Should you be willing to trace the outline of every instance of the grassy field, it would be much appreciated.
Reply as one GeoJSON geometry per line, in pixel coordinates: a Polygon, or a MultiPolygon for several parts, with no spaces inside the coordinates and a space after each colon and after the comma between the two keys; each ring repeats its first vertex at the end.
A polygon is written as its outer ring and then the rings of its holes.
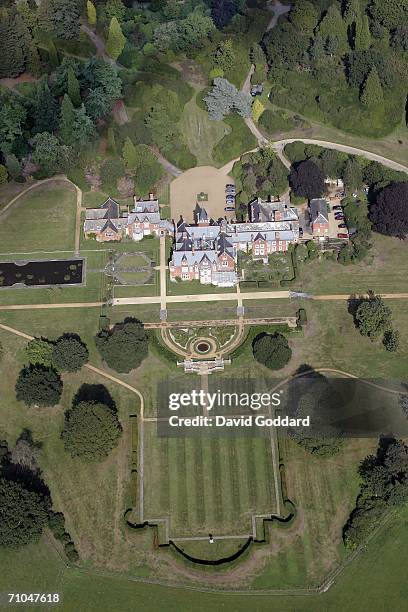
{"type": "Polygon", "coordinates": [[[258,145],[256,139],[244,122],[243,118],[235,115],[231,115],[225,119],[225,123],[230,127],[230,133],[223,137],[215,146],[213,150],[213,157],[218,167],[222,166],[227,163],[232,159],[239,157],[243,153],[255,148],[258,145]]]}
{"type": "Polygon", "coordinates": [[[313,457],[288,438],[280,441],[281,456],[286,467],[286,481],[288,498],[295,504],[298,514],[292,529],[286,530],[272,527],[269,533],[277,555],[267,563],[264,569],[252,584],[252,588],[285,588],[305,586],[312,587],[317,585],[333,566],[339,565],[345,555],[345,550],[341,544],[342,528],[355,504],[355,499],[359,490],[359,482],[356,466],[361,460],[376,449],[378,441],[370,439],[348,440],[339,455],[331,458],[313,457]],[[302,536],[297,538],[297,528],[301,530],[302,536]]]}
{"type": "Polygon", "coordinates": [[[185,436],[174,438],[161,438],[157,436],[157,425],[154,423],[145,428],[145,518],[170,516],[170,532],[171,536],[206,535],[211,532],[215,535],[251,534],[251,514],[273,513],[276,509],[270,442],[268,438],[228,435],[210,436],[205,434],[185,436]]]}
{"type": "Polygon", "coordinates": [[[373,234],[373,247],[364,261],[345,266],[324,259],[305,264],[301,267],[299,279],[295,282],[295,286],[316,294],[337,293],[364,293],[368,290],[385,293],[400,293],[408,291],[408,277],[406,273],[408,261],[406,243],[400,240],[378,234],[373,234]]]}
{"type": "Polygon", "coordinates": [[[209,119],[208,112],[199,107],[196,102],[196,95],[184,107],[183,114],[179,123],[180,128],[186,139],[187,144],[190,150],[197,157],[197,165],[215,165],[212,153],[214,146],[229,132],[229,128],[226,123],[219,121],[212,121],[209,119]]]}
{"type": "MultiPolygon", "coordinates": [[[[231,612],[246,612],[249,608],[257,612],[281,611],[324,612],[341,610],[353,612],[358,609],[380,612],[405,609],[407,590],[405,575],[406,549],[408,545],[408,511],[405,509],[396,515],[395,519],[373,539],[359,557],[347,568],[328,592],[320,595],[283,595],[277,594],[272,597],[260,594],[247,595],[228,593],[209,593],[144,583],[129,579],[125,576],[99,575],[90,569],[74,569],[65,567],[44,538],[39,544],[31,545],[19,551],[0,551],[2,570],[0,578],[0,589],[5,592],[26,592],[28,583],[34,592],[61,592],[64,601],[58,609],[69,612],[74,609],[83,612],[109,612],[113,609],[132,612],[137,608],[153,612],[164,608],[172,612],[189,612],[194,609],[200,612],[205,612],[209,609],[231,612]]],[[[143,566],[139,566],[139,576],[145,574],[143,566]]]]}
{"type": "Polygon", "coordinates": [[[76,194],[73,187],[69,187],[57,182],[48,183],[33,190],[22,196],[5,214],[0,225],[0,244],[1,252],[27,252],[45,250],[72,250],[74,246],[76,206],[76,194]]]}

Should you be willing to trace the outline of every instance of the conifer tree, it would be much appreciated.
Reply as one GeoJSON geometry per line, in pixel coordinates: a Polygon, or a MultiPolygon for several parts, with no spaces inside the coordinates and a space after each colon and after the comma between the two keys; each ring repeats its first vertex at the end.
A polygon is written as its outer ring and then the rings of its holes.
{"type": "Polygon", "coordinates": [[[374,107],[381,104],[384,99],[383,92],[380,80],[377,71],[375,67],[373,67],[367,77],[363,85],[361,94],[360,99],[363,105],[367,107],[374,107]]]}
{"type": "Polygon", "coordinates": [[[361,50],[365,51],[369,49],[371,42],[371,36],[369,26],[369,21],[368,16],[365,14],[355,22],[355,29],[354,48],[357,50],[361,50]]]}
{"type": "Polygon", "coordinates": [[[82,102],[80,92],[80,87],[79,82],[74,72],[72,67],[70,66],[67,72],[67,92],[73,104],[76,108],[80,106],[82,102]]]}
{"type": "Polygon", "coordinates": [[[125,141],[122,154],[127,170],[131,172],[135,170],[138,160],[136,149],[132,141],[128,136],[125,141]]]}
{"type": "Polygon", "coordinates": [[[57,101],[50,90],[46,79],[38,83],[33,113],[32,115],[34,120],[33,133],[52,132],[58,128],[59,122],[58,113],[59,115],[59,107],[57,101]]]}
{"type": "Polygon", "coordinates": [[[87,0],[87,12],[88,22],[91,27],[94,27],[96,24],[96,9],[93,3],[89,0],[87,0]]]}
{"type": "Polygon", "coordinates": [[[74,107],[70,98],[67,94],[65,94],[62,103],[61,107],[60,126],[60,137],[63,143],[67,145],[72,145],[72,136],[74,128],[75,120],[74,107]]]}
{"type": "Polygon", "coordinates": [[[126,39],[122,32],[121,27],[116,17],[112,17],[109,28],[108,40],[106,45],[106,49],[109,55],[115,60],[119,57],[123,50],[125,43],[126,39]]]}
{"type": "Polygon", "coordinates": [[[344,19],[345,23],[349,26],[356,22],[361,16],[361,9],[360,0],[348,0],[344,13],[344,19]]]}

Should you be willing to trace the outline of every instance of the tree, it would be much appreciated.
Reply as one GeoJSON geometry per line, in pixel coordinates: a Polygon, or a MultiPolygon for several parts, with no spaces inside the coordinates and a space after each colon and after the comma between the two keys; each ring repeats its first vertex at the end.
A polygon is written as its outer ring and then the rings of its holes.
{"type": "Polygon", "coordinates": [[[69,67],[67,74],[67,93],[71,101],[76,108],[80,106],[82,102],[80,92],[80,87],[79,82],[72,68],[73,67],[69,67]]]}
{"type": "Polygon", "coordinates": [[[319,20],[319,14],[318,10],[311,1],[303,1],[295,5],[289,13],[289,18],[291,22],[299,32],[307,36],[312,37],[319,20]]]}
{"type": "Polygon", "coordinates": [[[165,107],[162,104],[158,103],[151,107],[145,118],[144,122],[150,133],[152,141],[165,151],[170,146],[179,138],[181,137],[177,126],[168,114],[165,107]]]}
{"type": "Polygon", "coordinates": [[[123,323],[117,324],[110,330],[103,330],[97,335],[95,340],[97,348],[105,362],[116,371],[126,373],[140,366],[140,365],[147,355],[148,351],[148,339],[142,322],[133,318],[126,318],[123,323]]]}
{"type": "Polygon", "coordinates": [[[357,308],[355,316],[356,323],[361,335],[366,336],[373,340],[377,339],[383,333],[390,330],[391,326],[391,310],[384,302],[380,296],[373,296],[368,299],[362,301],[357,308]]]}
{"type": "Polygon", "coordinates": [[[126,40],[125,36],[123,35],[121,27],[116,17],[112,17],[110,24],[109,29],[108,39],[106,45],[106,51],[112,58],[116,60],[121,54],[124,48],[126,40]]]}
{"type": "Polygon", "coordinates": [[[328,9],[318,27],[318,33],[325,42],[329,38],[336,41],[338,55],[343,56],[349,49],[347,30],[346,24],[341,15],[337,5],[333,4],[328,9]]]}
{"type": "MultiPolygon", "coordinates": [[[[24,52],[28,41],[24,39],[24,35],[21,27],[24,23],[21,17],[17,12],[14,6],[9,8],[0,8],[0,55],[1,59],[0,66],[0,78],[5,77],[16,77],[24,71],[25,63],[25,57],[24,52]]],[[[27,28],[24,29],[27,33],[27,28]]]]}
{"type": "Polygon", "coordinates": [[[8,181],[8,172],[6,167],[2,164],[0,164],[0,185],[3,185],[7,183],[8,181]]]}
{"type": "Polygon", "coordinates": [[[106,116],[112,109],[116,101],[121,97],[122,82],[118,74],[116,67],[98,58],[93,58],[85,63],[81,76],[89,89],[89,93],[85,102],[87,113],[95,120],[106,116]]]}
{"type": "Polygon", "coordinates": [[[234,64],[236,59],[233,47],[232,39],[228,39],[219,43],[212,55],[213,63],[216,67],[221,68],[225,72],[230,70],[234,64]]]}
{"type": "Polygon", "coordinates": [[[384,97],[382,88],[378,73],[374,66],[369,73],[364,83],[362,88],[360,97],[361,103],[365,106],[369,108],[380,106],[384,101],[384,97]]]}
{"type": "Polygon", "coordinates": [[[16,96],[7,92],[0,95],[0,149],[6,153],[11,153],[14,145],[18,138],[22,136],[23,132],[23,127],[26,119],[27,113],[26,109],[16,96]]]}
{"type": "Polygon", "coordinates": [[[136,177],[138,186],[142,189],[151,189],[154,184],[162,177],[162,169],[155,156],[147,145],[142,144],[135,146],[129,138],[127,138],[124,144],[123,151],[123,156],[126,167],[129,172],[136,177]]]}
{"type": "Polygon", "coordinates": [[[344,20],[347,25],[350,26],[354,23],[360,18],[362,11],[360,0],[347,0],[344,12],[344,20]]]}
{"type": "Polygon", "coordinates": [[[49,368],[52,366],[53,350],[53,344],[47,340],[40,338],[34,338],[33,340],[29,341],[24,350],[24,354],[25,360],[28,364],[37,365],[41,365],[49,368]]]}
{"type": "Polygon", "coordinates": [[[261,101],[257,98],[253,101],[252,108],[252,117],[255,122],[258,122],[260,118],[265,110],[265,108],[261,101]]]}
{"type": "Polygon", "coordinates": [[[370,7],[370,12],[375,20],[380,22],[389,30],[402,24],[406,23],[408,10],[407,1],[405,0],[372,0],[372,4],[370,7]]]}
{"type": "Polygon", "coordinates": [[[60,144],[60,143],[56,136],[47,132],[43,132],[34,137],[31,142],[33,148],[32,161],[40,166],[44,174],[51,175],[57,171],[64,168],[68,160],[70,152],[69,147],[60,144]]]}
{"type": "Polygon", "coordinates": [[[379,233],[404,239],[408,233],[408,182],[394,182],[381,190],[376,196],[375,201],[370,208],[369,213],[369,217],[375,229],[379,233]]]}
{"type": "Polygon", "coordinates": [[[89,356],[88,349],[77,334],[63,334],[55,343],[52,356],[52,362],[55,368],[59,371],[65,371],[72,372],[80,370],[85,363],[87,363],[89,356]]]}
{"type": "Polygon", "coordinates": [[[71,146],[77,151],[86,147],[95,137],[95,131],[93,122],[87,114],[84,105],[77,109],[75,109],[69,96],[65,93],[61,107],[60,134],[61,139],[65,145],[71,146]]]}
{"type": "Polygon", "coordinates": [[[248,94],[238,91],[236,87],[227,80],[223,78],[215,78],[212,90],[208,94],[204,99],[211,120],[223,120],[232,110],[236,110],[242,117],[250,117],[252,103],[251,98],[248,94]]]}
{"type": "Polygon", "coordinates": [[[90,1],[92,0],[87,0],[87,14],[88,22],[91,27],[94,27],[96,24],[96,10],[94,4],[90,1]]]}
{"type": "Polygon", "coordinates": [[[309,199],[318,198],[322,196],[325,190],[324,177],[321,170],[315,163],[309,160],[298,163],[292,168],[289,179],[290,185],[296,196],[305,197],[309,199]]]}
{"type": "Polygon", "coordinates": [[[125,172],[125,168],[122,160],[117,158],[107,159],[103,164],[100,169],[100,175],[102,182],[103,187],[107,190],[112,188],[116,188],[117,181],[124,176],[125,172]]]}
{"type": "Polygon", "coordinates": [[[44,79],[37,85],[35,98],[32,111],[32,119],[34,124],[32,131],[34,134],[46,132],[52,133],[59,127],[59,107],[57,101],[49,87],[46,79],[44,79]]]}
{"type": "Polygon", "coordinates": [[[250,51],[250,60],[253,64],[258,65],[264,65],[266,62],[266,57],[263,49],[258,43],[254,43],[251,48],[250,51]]]}
{"type": "Polygon", "coordinates": [[[129,172],[134,173],[138,164],[138,160],[135,146],[129,137],[127,137],[124,144],[122,154],[126,168],[129,172]]]}
{"type": "Polygon", "coordinates": [[[80,3],[76,0],[49,0],[49,9],[45,16],[45,20],[49,22],[49,24],[45,24],[47,30],[47,25],[51,28],[55,37],[70,40],[76,40],[79,38],[80,28],[80,3]]]}
{"type": "Polygon", "coordinates": [[[17,548],[25,545],[31,542],[39,540],[47,521],[47,507],[49,504],[42,496],[35,492],[29,491],[20,483],[11,481],[4,478],[0,478],[0,546],[6,548],[17,548]]]}
{"type": "Polygon", "coordinates": [[[369,49],[371,44],[371,36],[369,26],[369,21],[368,17],[365,13],[362,17],[357,20],[355,24],[355,28],[354,49],[361,50],[365,51],[369,49]]]}
{"type": "Polygon", "coordinates": [[[397,352],[399,348],[400,342],[400,331],[392,329],[384,333],[383,343],[387,351],[392,352],[397,352]]]}
{"type": "Polygon", "coordinates": [[[279,370],[286,366],[290,360],[292,355],[292,351],[285,336],[277,332],[273,334],[262,334],[256,337],[253,343],[253,354],[255,359],[260,363],[273,370],[279,370]]]}
{"type": "Polygon", "coordinates": [[[59,375],[52,369],[39,365],[31,365],[21,370],[16,383],[16,394],[17,400],[22,401],[29,406],[55,406],[59,401],[61,396],[63,384],[59,375]]]}
{"type": "Polygon", "coordinates": [[[13,154],[10,154],[6,156],[6,164],[7,170],[12,179],[14,180],[20,177],[21,175],[21,165],[17,157],[13,154]]]}
{"type": "Polygon", "coordinates": [[[363,181],[362,170],[360,165],[356,158],[351,158],[346,162],[343,174],[343,178],[344,184],[348,191],[355,191],[362,188],[363,181]]]}
{"type": "Polygon", "coordinates": [[[104,10],[106,17],[108,21],[115,17],[118,21],[122,21],[125,15],[126,8],[121,0],[108,0],[105,5],[104,10]]]}
{"type": "Polygon", "coordinates": [[[117,417],[116,413],[103,403],[89,401],[76,404],[70,410],[65,413],[65,419],[64,428],[61,435],[64,442],[65,449],[72,456],[90,462],[100,461],[107,457],[109,454],[117,445],[122,432],[121,426],[117,417]]]}
{"type": "Polygon", "coordinates": [[[220,29],[224,28],[231,20],[238,11],[238,4],[237,0],[211,0],[211,16],[217,28],[220,29]]]}

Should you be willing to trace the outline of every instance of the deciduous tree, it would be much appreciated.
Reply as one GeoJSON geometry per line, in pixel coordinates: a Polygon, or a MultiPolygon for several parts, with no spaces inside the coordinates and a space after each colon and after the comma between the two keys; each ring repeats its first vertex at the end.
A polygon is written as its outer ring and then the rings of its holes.
{"type": "Polygon", "coordinates": [[[376,339],[385,332],[390,330],[391,326],[391,311],[389,307],[385,305],[384,301],[378,296],[374,296],[361,302],[356,311],[355,317],[358,329],[363,336],[367,336],[372,340],[376,339]]]}
{"type": "Polygon", "coordinates": [[[292,168],[289,179],[290,184],[296,196],[304,197],[309,199],[318,198],[322,196],[325,190],[324,177],[322,172],[318,166],[311,160],[306,160],[297,164],[292,168]]]}
{"type": "Polygon", "coordinates": [[[58,338],[53,348],[52,359],[53,366],[59,371],[65,371],[72,372],[80,370],[85,363],[87,363],[89,356],[88,349],[79,336],[75,334],[65,334],[58,338]]]}
{"type": "Polygon", "coordinates": [[[404,240],[408,234],[408,182],[395,182],[380,191],[376,197],[375,201],[370,208],[369,217],[376,231],[383,234],[397,237],[404,240]]]}

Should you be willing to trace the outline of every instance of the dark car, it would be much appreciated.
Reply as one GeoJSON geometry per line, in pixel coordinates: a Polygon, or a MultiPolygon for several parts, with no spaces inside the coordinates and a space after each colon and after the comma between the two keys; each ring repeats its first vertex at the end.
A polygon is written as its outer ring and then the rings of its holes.
{"type": "Polygon", "coordinates": [[[302,238],[303,234],[303,228],[300,227],[299,230],[299,236],[301,236],[302,238]]]}
{"type": "Polygon", "coordinates": [[[337,236],[337,238],[342,239],[348,239],[348,234],[344,233],[338,233],[337,236]]]}
{"type": "Polygon", "coordinates": [[[342,214],[336,214],[335,216],[335,220],[342,220],[344,219],[344,215],[342,214]]]}
{"type": "Polygon", "coordinates": [[[346,229],[347,227],[347,225],[343,223],[341,224],[340,225],[339,223],[338,228],[342,229],[346,229]]]}
{"type": "Polygon", "coordinates": [[[333,210],[342,210],[342,206],[340,205],[335,205],[337,206],[333,206],[333,210]]]}
{"type": "Polygon", "coordinates": [[[226,206],[224,210],[227,212],[231,212],[235,211],[235,207],[233,206],[226,206]]]}

